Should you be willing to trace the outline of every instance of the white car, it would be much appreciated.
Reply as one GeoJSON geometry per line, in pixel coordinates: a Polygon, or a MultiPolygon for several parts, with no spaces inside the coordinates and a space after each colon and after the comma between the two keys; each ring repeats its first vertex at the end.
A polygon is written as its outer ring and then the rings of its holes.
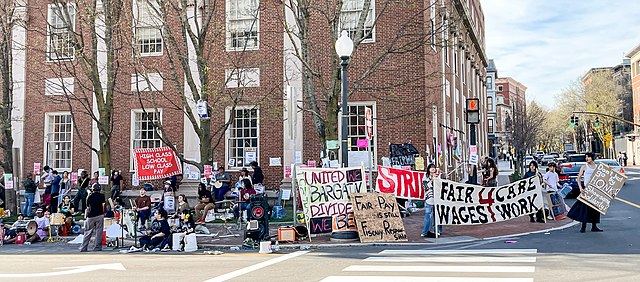
{"type": "Polygon", "coordinates": [[[622,174],[626,173],[625,172],[624,168],[619,164],[617,160],[613,159],[599,159],[594,161],[597,164],[603,163],[622,174]]]}

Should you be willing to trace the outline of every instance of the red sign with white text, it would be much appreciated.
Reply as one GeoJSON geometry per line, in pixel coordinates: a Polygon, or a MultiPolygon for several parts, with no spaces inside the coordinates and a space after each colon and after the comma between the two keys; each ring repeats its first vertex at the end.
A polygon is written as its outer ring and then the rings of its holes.
{"type": "Polygon", "coordinates": [[[181,166],[179,161],[175,155],[174,151],[167,147],[159,147],[161,148],[139,149],[134,150],[137,174],[139,180],[148,180],[166,178],[174,175],[181,174],[181,166]]]}
{"type": "Polygon", "coordinates": [[[424,200],[425,196],[425,192],[422,186],[422,180],[425,174],[425,172],[414,171],[381,166],[378,166],[378,175],[376,181],[376,190],[382,193],[389,193],[394,194],[398,198],[417,200],[424,200]]]}

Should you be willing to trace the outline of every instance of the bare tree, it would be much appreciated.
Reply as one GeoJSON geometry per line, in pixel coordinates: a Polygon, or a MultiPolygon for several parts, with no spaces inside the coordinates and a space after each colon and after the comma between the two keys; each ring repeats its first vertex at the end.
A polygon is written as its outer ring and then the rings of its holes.
{"type": "MultiPolygon", "coordinates": [[[[301,63],[302,85],[304,95],[302,111],[310,113],[320,145],[325,148],[327,140],[338,139],[338,118],[340,110],[339,104],[341,95],[340,71],[341,59],[336,55],[332,43],[328,49],[325,42],[336,42],[341,30],[347,30],[354,43],[354,49],[350,65],[358,70],[354,78],[349,81],[349,97],[357,92],[366,92],[374,98],[393,103],[399,108],[409,104],[424,103],[418,94],[414,100],[402,99],[394,95],[394,91],[414,86],[424,81],[439,81],[441,72],[435,70],[421,78],[399,79],[392,82],[370,81],[375,74],[384,73],[391,77],[406,70],[396,69],[388,62],[398,57],[411,54],[422,54],[424,58],[424,52],[434,52],[437,48],[449,45],[448,34],[452,34],[451,38],[457,37],[456,32],[460,32],[460,22],[455,13],[445,14],[437,13],[438,17],[445,19],[435,21],[433,31],[428,30],[423,21],[425,16],[437,8],[427,5],[416,5],[391,0],[375,1],[375,14],[372,9],[373,1],[369,0],[358,1],[328,0],[313,1],[309,0],[285,0],[285,9],[294,15],[295,25],[284,24],[286,35],[294,44],[292,52],[301,63]],[[397,29],[389,33],[390,37],[381,42],[376,43],[376,51],[358,52],[366,42],[371,41],[379,19],[384,16],[388,17],[392,10],[396,10],[402,5],[403,15],[397,23],[397,29]],[[354,10],[352,6],[346,7],[348,1],[350,6],[355,3],[360,12],[355,15],[347,10],[354,10]],[[320,42],[314,37],[319,35],[325,39],[320,42]],[[446,37],[438,36],[443,30],[446,37]],[[320,30],[311,26],[323,26],[320,30]],[[433,49],[424,47],[434,45],[433,49]]],[[[415,111],[405,111],[384,118],[390,119],[408,116],[421,117],[431,105],[425,103],[425,107],[415,111]]],[[[436,83],[430,87],[441,89],[441,83],[436,83]]],[[[423,59],[418,59],[415,64],[426,64],[423,59]]],[[[461,47],[465,42],[459,42],[461,47]]]]}
{"type": "Polygon", "coordinates": [[[513,114],[514,117],[512,121],[513,131],[513,145],[519,158],[522,158],[526,152],[533,148],[538,144],[546,122],[546,118],[547,114],[546,110],[535,102],[531,102],[527,105],[520,103],[514,103],[513,114]]]}
{"type": "Polygon", "coordinates": [[[597,134],[605,156],[614,157],[616,153],[610,151],[605,140],[607,137],[612,143],[613,127],[615,123],[615,119],[605,116],[606,115],[617,117],[621,114],[622,106],[622,102],[618,94],[615,81],[610,71],[604,71],[590,74],[590,79],[584,86],[584,95],[586,102],[586,111],[600,113],[605,115],[590,116],[589,117],[591,129],[597,134]],[[598,124],[596,124],[596,116],[598,119],[598,124]]]}
{"type": "Polygon", "coordinates": [[[2,151],[3,158],[0,163],[5,173],[11,173],[13,170],[13,164],[12,160],[13,156],[12,149],[13,145],[12,128],[11,121],[12,121],[13,99],[13,84],[14,82],[12,72],[12,55],[13,47],[12,30],[17,21],[14,15],[15,4],[14,1],[6,1],[5,5],[0,5],[0,82],[2,89],[2,103],[0,106],[0,125],[2,132],[0,139],[0,147],[2,151]]]}

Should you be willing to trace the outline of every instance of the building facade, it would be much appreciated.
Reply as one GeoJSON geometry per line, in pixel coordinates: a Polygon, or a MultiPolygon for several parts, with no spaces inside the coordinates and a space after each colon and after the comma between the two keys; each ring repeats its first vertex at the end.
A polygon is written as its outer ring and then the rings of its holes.
{"type": "Polygon", "coordinates": [[[498,77],[496,80],[496,115],[497,119],[496,134],[496,139],[500,146],[499,154],[506,154],[512,150],[513,134],[513,123],[514,119],[523,119],[526,112],[526,86],[510,77],[498,77]]]}
{"type": "MultiPolygon", "coordinates": [[[[224,166],[231,174],[247,166],[250,160],[256,159],[264,170],[268,188],[275,188],[289,174],[288,165],[294,163],[322,162],[323,157],[333,157],[322,149],[307,99],[310,92],[303,79],[305,62],[292,50],[300,50],[302,42],[282,30],[300,28],[290,5],[271,1],[225,1],[210,18],[218,29],[212,27],[210,41],[181,37],[184,30],[195,35],[206,18],[202,1],[188,1],[189,5],[178,10],[161,9],[155,1],[141,0],[124,1],[122,20],[112,24],[104,15],[111,11],[99,1],[97,7],[83,7],[84,3],[56,4],[42,0],[30,0],[21,5],[27,25],[16,26],[12,33],[16,47],[14,58],[14,147],[19,149],[22,174],[32,171],[34,163],[47,164],[60,171],[99,170],[100,145],[104,140],[101,99],[111,104],[110,121],[110,165],[130,180],[134,172],[133,149],[171,145],[186,161],[201,163],[203,134],[197,130],[203,122],[211,123],[211,165],[224,166]],[[208,102],[208,119],[195,116],[196,104],[208,102]],[[96,22],[88,24],[79,20],[87,15],[96,15],[96,22]]],[[[348,104],[350,150],[356,160],[363,148],[357,147],[357,140],[366,138],[365,112],[371,108],[374,117],[372,150],[376,164],[389,154],[389,143],[412,143],[429,162],[436,162],[446,172],[459,171],[468,157],[469,129],[465,119],[465,100],[473,97],[487,102],[484,18],[479,1],[445,0],[415,1],[415,5],[379,0],[372,1],[368,11],[364,11],[364,0],[344,1],[340,28],[355,36],[356,23],[363,11],[370,14],[364,24],[365,37],[352,56],[349,67],[351,93],[348,104]],[[397,37],[410,24],[426,43],[418,46],[397,37]]],[[[304,43],[314,45],[308,61],[329,62],[336,59],[333,43],[338,34],[322,33],[331,28],[316,15],[309,22],[309,33],[304,43]]],[[[483,108],[477,137],[479,154],[488,154],[488,112],[483,108]]],[[[320,63],[312,72],[331,79],[332,66],[320,63]]],[[[195,171],[197,166],[186,164],[184,170],[195,171]]],[[[319,99],[329,107],[338,105],[319,99]]],[[[317,90],[314,95],[321,98],[322,92],[317,90]]]]}
{"type": "Polygon", "coordinates": [[[498,77],[498,73],[493,59],[490,59],[487,69],[487,76],[486,80],[487,88],[487,103],[486,101],[488,116],[488,123],[487,127],[488,137],[488,142],[489,156],[493,158],[497,158],[500,145],[496,136],[496,122],[498,119],[497,115],[496,96],[496,78],[498,77]]]}

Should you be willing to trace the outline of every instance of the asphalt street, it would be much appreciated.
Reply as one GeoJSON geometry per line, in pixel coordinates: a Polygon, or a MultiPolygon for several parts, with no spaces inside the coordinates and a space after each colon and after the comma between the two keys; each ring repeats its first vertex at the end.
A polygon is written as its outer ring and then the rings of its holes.
{"type": "Polygon", "coordinates": [[[30,246],[0,246],[0,281],[49,281],[54,279],[68,281],[326,281],[386,281],[596,281],[640,281],[640,223],[640,168],[631,168],[626,171],[629,179],[619,195],[620,200],[615,200],[599,226],[606,231],[601,233],[588,232],[579,234],[579,225],[547,233],[488,239],[456,244],[424,244],[420,245],[332,248],[303,251],[298,250],[271,254],[258,254],[254,251],[235,251],[225,250],[222,255],[148,253],[122,254],[110,251],[88,254],[78,254],[76,249],[62,244],[37,244],[30,246]]]}

